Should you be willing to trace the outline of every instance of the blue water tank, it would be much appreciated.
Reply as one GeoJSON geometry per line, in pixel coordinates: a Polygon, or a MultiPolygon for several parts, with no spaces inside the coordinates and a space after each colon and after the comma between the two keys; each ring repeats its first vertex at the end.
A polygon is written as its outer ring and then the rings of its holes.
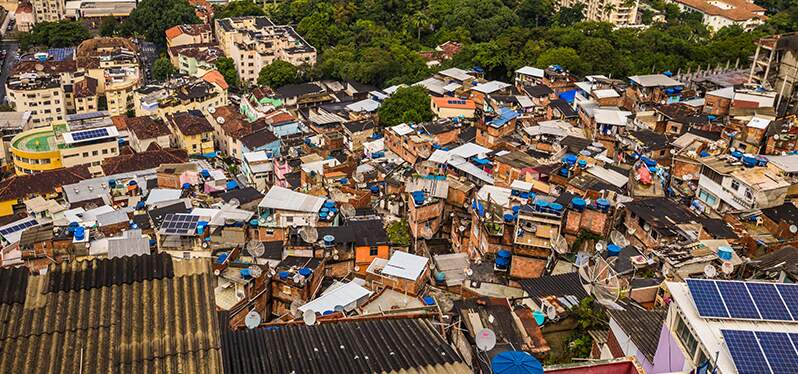
{"type": "Polygon", "coordinates": [[[732,259],[733,255],[733,249],[730,247],[724,246],[720,246],[722,247],[718,247],[718,252],[717,254],[720,259],[725,261],[729,261],[732,259]]]}
{"type": "Polygon", "coordinates": [[[182,185],[182,189],[189,190],[187,189],[191,189],[191,184],[189,183],[185,183],[182,185]]]}
{"type": "Polygon", "coordinates": [[[618,256],[622,249],[619,245],[614,244],[610,244],[607,246],[607,250],[608,256],[618,256]]]}
{"type": "Polygon", "coordinates": [[[550,210],[554,212],[555,213],[559,213],[563,211],[563,207],[561,204],[557,203],[551,203],[549,206],[550,210]]]}
{"type": "Polygon", "coordinates": [[[431,296],[424,296],[423,299],[424,304],[430,306],[435,305],[435,301],[433,297],[431,296]]]}
{"type": "Polygon", "coordinates": [[[758,156],[756,157],[757,161],[757,166],[766,166],[768,162],[768,158],[762,156],[758,156]]]}
{"type": "Polygon", "coordinates": [[[257,219],[253,219],[249,221],[250,226],[255,227],[257,227],[259,222],[258,221],[257,219]]]}
{"type": "Polygon", "coordinates": [[[322,313],[323,316],[330,315],[334,313],[336,313],[332,310],[327,310],[322,313]]]}
{"type": "Polygon", "coordinates": [[[150,239],[149,242],[149,246],[152,247],[156,245],[157,243],[155,239],[150,239]]]}
{"type": "Polygon", "coordinates": [[[535,201],[535,207],[537,211],[543,211],[547,209],[549,204],[548,203],[547,201],[543,200],[539,200],[535,201]]]}
{"type": "Polygon", "coordinates": [[[572,166],[576,163],[578,158],[576,155],[572,154],[567,154],[562,158],[563,162],[570,166],[572,166]]]}
{"type": "Polygon", "coordinates": [[[232,180],[231,180],[226,183],[226,189],[229,190],[235,189],[238,188],[238,184],[236,181],[232,180]]]}
{"type": "Polygon", "coordinates": [[[324,207],[328,208],[332,208],[336,206],[336,204],[335,202],[331,200],[326,200],[324,204],[324,207]]]}
{"type": "Polygon", "coordinates": [[[504,258],[510,258],[512,254],[511,251],[503,249],[497,252],[497,257],[504,258]]]}
{"type": "Polygon", "coordinates": [[[79,241],[84,240],[85,236],[85,228],[80,226],[79,226],[74,229],[74,238],[79,241]]]}
{"type": "Polygon", "coordinates": [[[136,205],[136,209],[139,210],[141,210],[145,208],[145,202],[143,201],[139,201],[136,205]]]}
{"type": "Polygon", "coordinates": [[[312,275],[313,271],[312,269],[305,267],[299,269],[298,273],[304,277],[309,277],[312,275]]]}
{"type": "Polygon", "coordinates": [[[561,168],[559,172],[560,175],[564,177],[567,177],[569,174],[569,172],[567,168],[561,168]]]}
{"type": "Polygon", "coordinates": [[[578,197],[574,197],[571,201],[571,206],[575,211],[579,211],[580,212],[584,210],[586,206],[586,201],[582,198],[578,197]]]}
{"type": "Polygon", "coordinates": [[[610,204],[609,200],[601,198],[600,198],[596,200],[596,205],[599,210],[603,212],[605,212],[609,211],[610,205],[610,204]]]}
{"type": "Polygon", "coordinates": [[[425,196],[424,191],[414,191],[412,194],[414,201],[415,205],[419,206],[423,205],[425,200],[425,196]]]}
{"type": "Polygon", "coordinates": [[[281,280],[285,280],[289,278],[290,274],[288,271],[282,271],[278,273],[278,275],[281,280]]]}
{"type": "Polygon", "coordinates": [[[657,161],[644,156],[643,158],[642,156],[642,160],[646,165],[648,167],[653,167],[657,165],[657,161]]]}
{"type": "Polygon", "coordinates": [[[138,183],[134,180],[130,180],[128,183],[129,186],[136,186],[137,184],[138,183]]]}
{"type": "Polygon", "coordinates": [[[519,205],[515,205],[517,206],[513,206],[512,209],[513,214],[518,214],[520,210],[521,206],[519,205]]]}
{"type": "Polygon", "coordinates": [[[500,257],[496,257],[495,263],[496,267],[500,268],[501,269],[505,269],[509,266],[510,260],[510,258],[500,257]]]}
{"type": "Polygon", "coordinates": [[[220,253],[216,260],[217,265],[218,264],[223,264],[228,257],[230,255],[227,253],[220,253]]]}
{"type": "Polygon", "coordinates": [[[200,175],[204,178],[209,178],[210,176],[210,174],[208,170],[207,169],[203,169],[200,171],[200,175]]]}
{"type": "Polygon", "coordinates": [[[242,268],[244,269],[240,269],[240,274],[243,279],[251,279],[252,277],[251,270],[248,268],[242,268]]]}
{"type": "Polygon", "coordinates": [[[325,235],[323,238],[324,244],[327,246],[331,246],[334,244],[335,238],[333,235],[325,235]]]}
{"type": "Polygon", "coordinates": [[[503,216],[505,222],[512,222],[514,219],[514,215],[510,213],[505,213],[503,216]]]}
{"type": "Polygon", "coordinates": [[[108,185],[112,188],[113,188],[117,185],[115,184],[117,183],[115,179],[111,179],[108,181],[108,185]]]}
{"type": "MultiPolygon", "coordinates": [[[[323,210],[319,212],[319,217],[322,219],[327,219],[328,213],[328,212],[323,210]]],[[[327,209],[325,208],[324,208],[322,209],[327,209]]]]}
{"type": "Polygon", "coordinates": [[[72,221],[74,222],[70,222],[67,228],[67,232],[70,234],[74,234],[75,229],[80,226],[79,225],[79,224],[80,223],[72,221]]]}
{"type": "Polygon", "coordinates": [[[746,167],[753,167],[757,165],[757,160],[755,156],[749,154],[745,154],[742,158],[743,165],[746,167]]]}
{"type": "Polygon", "coordinates": [[[375,193],[379,193],[380,189],[378,185],[371,185],[369,188],[371,192],[372,193],[377,194],[375,193]]]}
{"type": "Polygon", "coordinates": [[[743,152],[742,152],[738,150],[734,150],[736,151],[731,152],[731,154],[734,158],[739,159],[743,157],[743,152]]]}
{"type": "Polygon", "coordinates": [[[338,181],[342,184],[348,184],[348,178],[342,178],[338,181]]]}
{"type": "Polygon", "coordinates": [[[328,213],[330,211],[329,208],[325,207],[322,207],[320,210],[320,212],[328,213]]]}
{"type": "Polygon", "coordinates": [[[578,162],[578,166],[583,169],[587,167],[587,161],[583,159],[580,159],[578,162]]]}
{"type": "Polygon", "coordinates": [[[523,199],[528,199],[530,195],[530,193],[528,192],[520,192],[518,196],[523,199]]]}

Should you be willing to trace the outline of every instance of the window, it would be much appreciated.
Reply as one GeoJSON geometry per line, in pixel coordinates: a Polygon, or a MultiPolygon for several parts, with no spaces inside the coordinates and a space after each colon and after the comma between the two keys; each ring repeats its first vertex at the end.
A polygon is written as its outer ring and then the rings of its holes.
{"type": "Polygon", "coordinates": [[[377,256],[378,254],[378,247],[374,246],[370,247],[369,255],[372,256],[377,256]]]}
{"type": "Polygon", "coordinates": [[[92,155],[95,156],[99,155],[99,152],[97,150],[93,150],[95,151],[92,151],[92,155]]]}
{"type": "Polygon", "coordinates": [[[740,183],[736,180],[732,180],[731,182],[731,186],[732,190],[737,191],[738,191],[740,187],[740,183]]]}
{"type": "Polygon", "coordinates": [[[89,157],[89,153],[88,152],[84,152],[83,155],[83,157],[89,157]]]}
{"type": "Polygon", "coordinates": [[[103,156],[104,155],[108,154],[108,149],[103,149],[102,152],[103,156]]]}
{"type": "Polygon", "coordinates": [[[676,323],[676,332],[679,339],[690,357],[694,357],[698,344],[694,336],[681,317],[678,317],[676,323]]]}

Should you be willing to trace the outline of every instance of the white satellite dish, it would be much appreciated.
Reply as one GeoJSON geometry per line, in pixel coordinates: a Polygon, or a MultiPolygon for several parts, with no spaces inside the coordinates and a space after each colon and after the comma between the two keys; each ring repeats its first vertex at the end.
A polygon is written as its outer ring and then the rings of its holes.
{"type": "Polygon", "coordinates": [[[729,261],[724,261],[721,267],[721,271],[725,274],[728,275],[732,273],[734,269],[734,268],[733,264],[729,261]]]}
{"type": "Polygon", "coordinates": [[[706,278],[713,278],[717,275],[717,271],[715,267],[711,264],[707,264],[704,268],[704,274],[706,278]]]}
{"type": "Polygon", "coordinates": [[[794,225],[792,225],[789,227],[789,231],[793,234],[798,233],[798,226],[794,225]]]}
{"type": "Polygon", "coordinates": [[[301,238],[305,243],[312,244],[318,242],[318,232],[315,227],[308,226],[304,226],[299,229],[299,234],[301,238]]]}
{"type": "Polygon", "coordinates": [[[557,313],[556,308],[551,305],[547,305],[545,309],[545,314],[548,319],[553,320],[557,317],[557,313]]]}
{"type": "Polygon", "coordinates": [[[245,324],[248,329],[253,329],[259,326],[261,322],[261,316],[256,310],[252,310],[246,315],[245,320],[245,324]]]}
{"type": "Polygon", "coordinates": [[[308,309],[303,314],[303,321],[306,325],[311,326],[315,324],[317,319],[315,311],[308,309]]]}
{"type": "Polygon", "coordinates": [[[562,254],[570,252],[569,251],[569,250],[567,242],[563,236],[561,235],[557,235],[557,236],[551,239],[550,242],[553,249],[557,252],[562,254]]]}
{"type": "Polygon", "coordinates": [[[605,247],[605,245],[601,242],[597,242],[594,247],[597,253],[598,252],[602,252],[605,247]]]}
{"type": "Polygon", "coordinates": [[[604,305],[610,305],[619,299],[622,288],[621,283],[616,272],[612,267],[601,255],[597,254],[580,267],[578,271],[582,285],[589,293],[595,297],[595,300],[604,305]]]}
{"type": "Polygon", "coordinates": [[[484,328],[477,333],[476,339],[476,345],[480,350],[485,351],[490,351],[495,347],[497,340],[496,334],[490,329],[484,328]]]}
{"type": "Polygon", "coordinates": [[[299,284],[303,282],[304,281],[304,277],[303,276],[299,274],[295,274],[292,279],[294,283],[299,284]]]}
{"type": "Polygon", "coordinates": [[[263,243],[259,241],[254,240],[250,240],[245,244],[245,248],[250,255],[254,257],[258,257],[262,256],[265,252],[265,247],[263,243]]]}
{"type": "Polygon", "coordinates": [[[340,210],[340,211],[344,216],[349,217],[354,217],[356,214],[356,210],[354,206],[349,203],[345,203],[341,205],[340,210]]]}
{"type": "Polygon", "coordinates": [[[252,265],[248,267],[248,268],[252,277],[255,278],[259,278],[263,273],[262,269],[258,266],[256,265],[252,265]]]}
{"type": "Polygon", "coordinates": [[[613,230],[610,234],[610,240],[615,244],[619,246],[624,247],[628,246],[630,244],[628,239],[622,234],[618,231],[617,230],[613,230]]]}
{"type": "Polygon", "coordinates": [[[213,114],[217,111],[216,110],[215,107],[211,106],[210,105],[207,109],[208,113],[213,114]]]}
{"type": "Polygon", "coordinates": [[[233,198],[228,201],[228,205],[233,208],[237,208],[240,207],[240,202],[237,198],[233,198]]]}
{"type": "Polygon", "coordinates": [[[220,116],[216,118],[217,123],[222,124],[224,124],[225,120],[223,117],[220,116]]]}

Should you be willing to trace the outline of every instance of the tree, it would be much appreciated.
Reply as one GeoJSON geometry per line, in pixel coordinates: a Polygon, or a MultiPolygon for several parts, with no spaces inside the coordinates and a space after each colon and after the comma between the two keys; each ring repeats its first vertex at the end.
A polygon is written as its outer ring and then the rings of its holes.
{"type": "Polygon", "coordinates": [[[258,85],[263,86],[275,87],[280,87],[290,83],[294,83],[297,79],[298,75],[298,68],[292,64],[288,62],[280,60],[276,60],[271,63],[263,67],[259,73],[257,81],[258,85]]]}
{"type": "Polygon", "coordinates": [[[537,66],[546,67],[552,65],[559,65],[573,72],[578,73],[582,72],[584,69],[584,62],[579,55],[574,49],[567,47],[559,47],[550,49],[542,53],[537,60],[537,66]]]}
{"type": "Polygon", "coordinates": [[[419,11],[414,14],[410,18],[410,24],[416,29],[417,33],[417,40],[420,40],[421,36],[421,30],[424,28],[429,26],[430,21],[427,15],[423,12],[419,11]]]}
{"type": "Polygon", "coordinates": [[[101,22],[99,31],[101,36],[109,37],[114,35],[119,24],[116,18],[112,16],[103,17],[101,22]]]}
{"type": "Polygon", "coordinates": [[[584,19],[585,4],[577,4],[571,7],[563,7],[555,14],[554,18],[556,23],[562,26],[570,26],[580,22],[584,19]]]}
{"type": "Polygon", "coordinates": [[[391,244],[399,246],[410,246],[410,234],[409,225],[406,220],[400,220],[402,221],[397,221],[389,225],[386,230],[387,235],[389,240],[391,244]]]}
{"type": "Polygon", "coordinates": [[[248,16],[265,16],[265,11],[251,0],[239,0],[237,1],[232,1],[224,5],[218,6],[214,5],[214,18],[219,19],[248,16]]]}
{"type": "Polygon", "coordinates": [[[550,21],[554,13],[554,5],[552,0],[522,0],[518,7],[517,12],[521,20],[522,25],[530,27],[537,27],[547,25],[550,21]]]}
{"type": "Polygon", "coordinates": [[[29,33],[20,33],[19,40],[21,49],[26,50],[33,46],[48,48],[58,48],[75,46],[87,39],[91,38],[91,33],[82,23],[75,21],[65,21],[37,23],[29,33]]]}
{"type": "Polygon", "coordinates": [[[400,88],[390,97],[383,102],[378,111],[379,121],[382,126],[393,126],[404,123],[412,122],[417,123],[429,121],[433,118],[433,114],[430,108],[430,97],[427,92],[423,87],[415,86],[400,88]]]}
{"type": "Polygon", "coordinates": [[[196,15],[194,8],[185,0],[142,0],[129,16],[122,24],[119,30],[121,34],[129,36],[142,36],[160,46],[165,46],[165,30],[179,24],[192,24],[201,22],[196,15]]]}
{"type": "Polygon", "coordinates": [[[232,87],[239,87],[239,79],[238,74],[235,68],[235,64],[232,58],[223,57],[217,59],[215,63],[216,68],[222,75],[227,83],[232,87]]]}
{"type": "Polygon", "coordinates": [[[165,80],[179,71],[175,68],[167,56],[162,56],[153,63],[152,70],[153,78],[157,80],[165,80]]]}

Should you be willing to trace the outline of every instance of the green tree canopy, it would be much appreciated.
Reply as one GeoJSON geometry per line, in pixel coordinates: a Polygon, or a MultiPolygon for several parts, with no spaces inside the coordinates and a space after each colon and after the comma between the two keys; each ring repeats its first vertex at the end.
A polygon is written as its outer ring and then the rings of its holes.
{"type": "Polygon", "coordinates": [[[235,1],[231,1],[225,5],[214,5],[214,18],[218,19],[247,16],[264,16],[265,14],[264,10],[259,6],[250,0],[239,0],[235,1]]]}
{"type": "Polygon", "coordinates": [[[153,63],[152,70],[153,78],[157,80],[164,80],[177,73],[177,70],[172,64],[168,57],[164,55],[160,57],[153,63]]]}
{"type": "Polygon", "coordinates": [[[296,82],[298,78],[298,68],[292,64],[288,62],[280,60],[276,60],[271,63],[263,67],[259,73],[257,81],[258,85],[263,86],[267,86],[277,88],[287,84],[296,82]]]}
{"type": "Polygon", "coordinates": [[[119,23],[115,17],[111,16],[106,16],[108,17],[103,17],[100,26],[99,32],[101,36],[109,37],[115,35],[119,23]]]}
{"type": "Polygon", "coordinates": [[[383,102],[378,111],[379,120],[381,125],[386,127],[411,122],[417,123],[429,121],[434,117],[430,107],[430,97],[427,92],[423,87],[415,86],[399,88],[394,94],[383,102]]]}
{"type": "Polygon", "coordinates": [[[215,63],[216,68],[222,75],[227,83],[232,87],[238,87],[240,83],[238,74],[233,59],[225,57],[217,59],[215,63]]]}
{"type": "Polygon", "coordinates": [[[37,23],[29,33],[20,33],[19,38],[20,46],[23,51],[33,46],[51,48],[58,48],[75,46],[87,39],[91,38],[91,33],[82,23],[75,21],[68,21],[65,20],[56,22],[47,22],[37,23]]]}
{"type": "Polygon", "coordinates": [[[161,46],[165,46],[165,30],[180,24],[193,24],[201,22],[196,15],[193,7],[185,0],[142,0],[132,12],[128,18],[123,22],[119,31],[122,35],[133,36],[137,35],[145,37],[148,40],[161,46]]]}

